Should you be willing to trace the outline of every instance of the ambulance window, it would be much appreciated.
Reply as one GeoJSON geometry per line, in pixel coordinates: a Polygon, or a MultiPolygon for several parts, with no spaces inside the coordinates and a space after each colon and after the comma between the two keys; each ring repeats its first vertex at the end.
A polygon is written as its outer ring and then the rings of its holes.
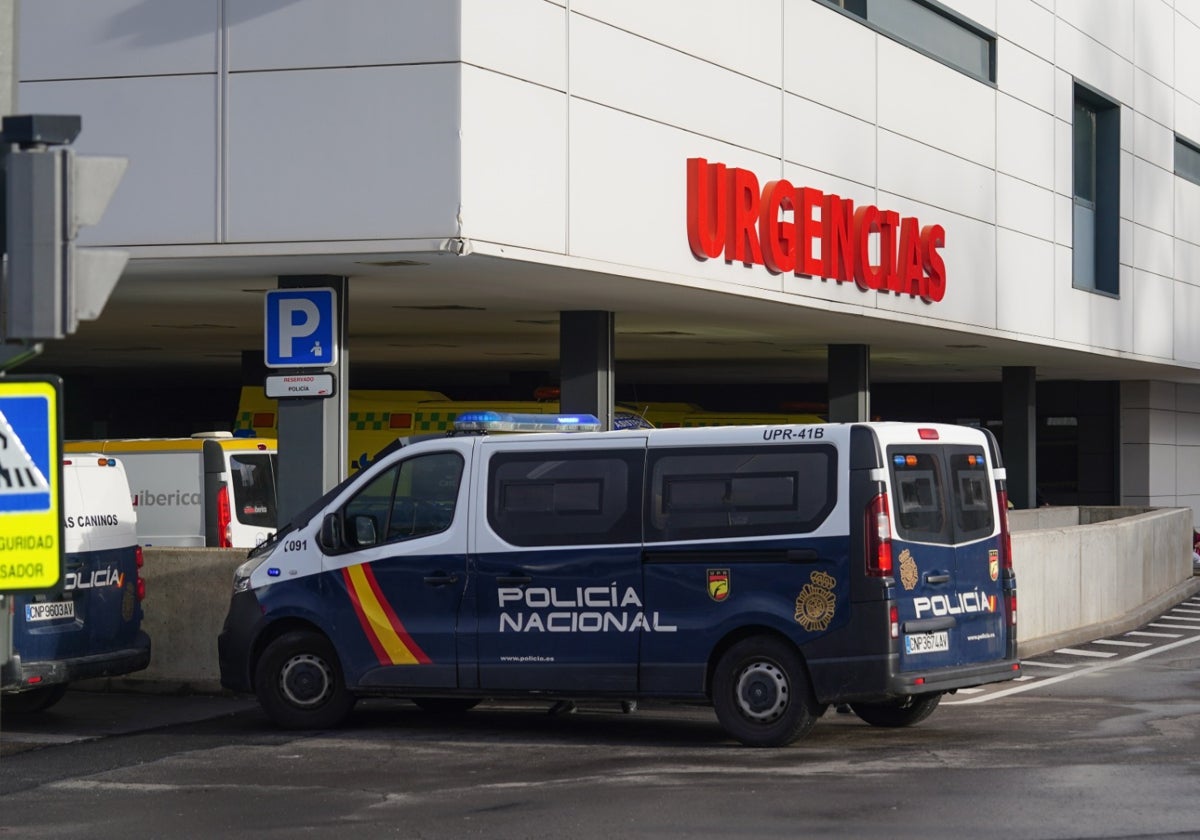
{"type": "Polygon", "coordinates": [[[235,515],[240,523],[256,527],[276,528],[276,491],[277,455],[269,453],[248,454],[231,454],[229,460],[235,515]]]}
{"type": "Polygon", "coordinates": [[[344,539],[348,548],[361,548],[382,543],[389,543],[445,531],[453,521],[463,464],[460,454],[450,452],[422,455],[402,461],[374,478],[343,507],[344,539]]]}
{"type": "Polygon", "coordinates": [[[647,523],[647,541],[721,538],[815,531],[836,504],[837,449],[825,445],[793,448],[772,447],[766,450],[746,448],[693,451],[664,450],[650,454],[650,511],[647,523]]]}
{"type": "Polygon", "coordinates": [[[509,543],[522,546],[632,543],[640,540],[639,516],[642,454],[638,452],[610,451],[572,452],[523,452],[517,453],[499,453],[491,459],[488,496],[488,520],[495,533],[509,543]]]}
{"type": "Polygon", "coordinates": [[[904,539],[931,542],[947,542],[950,538],[947,527],[941,484],[939,459],[934,453],[894,449],[890,453],[894,491],[897,534],[904,539]]]}
{"type": "Polygon", "coordinates": [[[950,458],[951,479],[955,494],[955,522],[959,540],[975,538],[990,535],[993,530],[993,497],[983,454],[979,453],[952,454],[950,458]]]}

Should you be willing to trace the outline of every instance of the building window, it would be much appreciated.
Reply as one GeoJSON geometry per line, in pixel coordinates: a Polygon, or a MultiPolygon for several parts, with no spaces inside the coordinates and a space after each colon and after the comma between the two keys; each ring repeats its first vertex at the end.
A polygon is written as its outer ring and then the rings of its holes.
{"type": "Polygon", "coordinates": [[[1074,89],[1073,133],[1073,287],[1115,295],[1119,294],[1119,213],[1120,151],[1119,106],[1077,84],[1074,89]]]}
{"type": "Polygon", "coordinates": [[[915,49],[936,60],[977,79],[994,83],[996,78],[995,38],[993,34],[931,0],[816,0],[862,20],[882,34],[915,49]]]}
{"type": "Polygon", "coordinates": [[[1174,165],[1175,174],[1193,183],[1200,185],[1200,148],[1194,144],[1177,136],[1175,140],[1174,165]]]}

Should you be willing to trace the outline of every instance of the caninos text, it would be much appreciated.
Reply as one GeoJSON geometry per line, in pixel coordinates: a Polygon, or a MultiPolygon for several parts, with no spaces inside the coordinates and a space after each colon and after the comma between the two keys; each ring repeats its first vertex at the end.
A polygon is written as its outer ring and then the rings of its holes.
{"type": "Polygon", "coordinates": [[[687,161],[687,232],[692,253],[701,260],[723,256],[727,262],[764,265],[770,272],[823,277],[842,282],[854,281],[861,290],[910,295],[931,303],[944,299],[947,272],[939,250],[945,246],[945,231],[941,225],[920,226],[917,219],[870,205],[855,208],[853,201],[809,187],[795,187],[785,179],[771,181],[761,188],[753,172],[693,157],[687,161]],[[871,262],[872,240],[877,240],[878,263],[871,262]]]}

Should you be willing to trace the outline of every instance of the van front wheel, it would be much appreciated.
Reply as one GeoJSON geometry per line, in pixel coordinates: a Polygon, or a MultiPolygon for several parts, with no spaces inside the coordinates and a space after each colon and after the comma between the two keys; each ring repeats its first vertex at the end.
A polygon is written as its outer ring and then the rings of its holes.
{"type": "Polygon", "coordinates": [[[908,696],[895,700],[879,703],[852,703],[851,708],[858,717],[869,724],[880,727],[903,727],[915,725],[926,718],[935,710],[941,699],[941,693],[908,696]]]}
{"type": "Polygon", "coordinates": [[[338,726],[347,718],[357,699],[346,690],[339,662],[331,644],[324,636],[310,631],[293,631],[280,636],[267,646],[258,662],[255,673],[255,687],[259,702],[270,718],[279,726],[286,729],[323,729],[338,726]]]}
{"type": "Polygon", "coordinates": [[[801,657],[792,646],[777,638],[761,636],[745,639],[733,645],[717,662],[713,679],[713,703],[719,722],[728,733],[746,746],[775,747],[791,744],[812,727],[818,716],[801,657]]]}

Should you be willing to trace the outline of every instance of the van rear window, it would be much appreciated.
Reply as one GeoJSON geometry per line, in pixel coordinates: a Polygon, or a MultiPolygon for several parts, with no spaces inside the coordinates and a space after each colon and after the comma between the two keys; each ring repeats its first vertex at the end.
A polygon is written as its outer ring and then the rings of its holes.
{"type": "Polygon", "coordinates": [[[892,472],[894,519],[898,536],[906,540],[943,544],[965,542],[985,537],[993,533],[995,520],[994,497],[988,477],[985,455],[981,449],[944,446],[921,448],[889,447],[889,464],[892,472]]]}
{"type": "Polygon", "coordinates": [[[272,453],[230,454],[230,469],[232,480],[235,515],[240,523],[254,527],[275,528],[277,523],[276,494],[277,455],[272,453]]]}
{"type": "Polygon", "coordinates": [[[991,534],[994,526],[993,502],[994,494],[988,479],[984,457],[981,453],[954,453],[950,457],[951,482],[955,492],[955,522],[959,540],[973,539],[991,534]]]}
{"type": "Polygon", "coordinates": [[[713,539],[811,532],[820,526],[836,504],[837,450],[827,444],[785,448],[777,446],[760,448],[664,450],[651,452],[648,474],[650,510],[647,522],[647,541],[713,539]]]}
{"type": "Polygon", "coordinates": [[[945,508],[939,458],[932,451],[894,451],[890,458],[893,477],[895,516],[897,532],[904,539],[927,542],[947,542],[950,537],[944,512],[945,508]]]}

